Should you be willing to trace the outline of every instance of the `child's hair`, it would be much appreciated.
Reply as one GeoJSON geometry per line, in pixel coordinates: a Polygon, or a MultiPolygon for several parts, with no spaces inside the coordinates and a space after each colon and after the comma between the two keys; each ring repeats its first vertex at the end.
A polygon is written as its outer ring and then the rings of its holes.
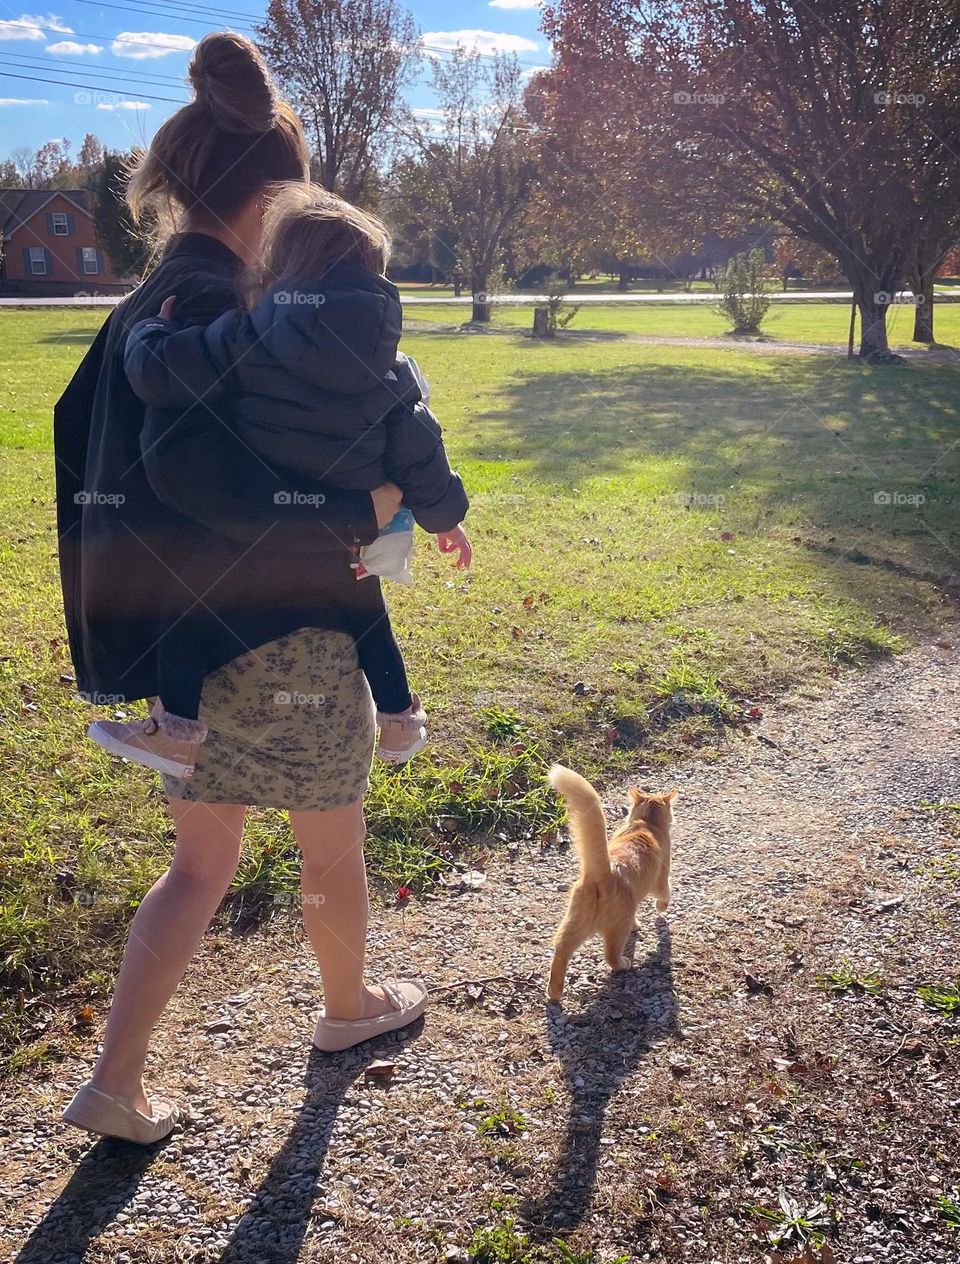
{"type": "Polygon", "coordinates": [[[307,181],[309,157],[300,123],[291,108],[278,97],[271,75],[259,51],[249,39],[229,31],[206,34],[195,49],[187,72],[196,98],[176,112],[159,128],[149,147],[133,162],[126,197],[135,220],[148,219],[158,224],[161,236],[180,228],[183,212],[223,224],[229,221],[253,195],[278,181],[307,181]]]}
{"type": "Polygon", "coordinates": [[[384,275],[390,254],[392,238],[380,218],[353,205],[319,185],[298,183],[281,185],[273,194],[264,216],[261,249],[262,268],[260,286],[261,291],[283,280],[305,275],[321,276],[338,263],[353,263],[376,275],[384,275]]]}

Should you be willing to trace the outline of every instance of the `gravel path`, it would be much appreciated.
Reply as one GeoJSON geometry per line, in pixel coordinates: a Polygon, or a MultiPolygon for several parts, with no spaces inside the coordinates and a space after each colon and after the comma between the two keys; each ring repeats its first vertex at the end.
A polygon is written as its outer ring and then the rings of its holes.
{"type": "Polygon", "coordinates": [[[250,938],[211,933],[156,1037],[148,1083],[187,1104],[187,1125],[153,1153],[115,1142],[94,1143],[58,1124],[58,1111],[86,1069],[76,1058],[11,1086],[0,1105],[0,1257],[33,1264],[147,1264],[178,1261],[278,1264],[296,1261],[466,1261],[474,1233],[514,1221],[515,1243],[565,1240],[587,1260],[653,1259],[702,1264],[763,1260],[767,1228],[756,1207],[776,1208],[781,1190],[824,1227],[829,1249],[806,1258],[865,1264],[956,1261],[960,1236],[938,1213],[938,1200],[960,1184],[958,1024],[922,1003],[918,985],[957,980],[959,814],[922,805],[959,801],[960,652],[943,640],[804,698],[787,699],[716,762],[680,768],[673,907],[665,919],[642,910],[632,972],[609,977],[596,944],[573,960],[564,1010],[545,1005],[542,986],[553,931],[575,866],[570,852],[554,847],[487,856],[433,899],[375,913],[369,941],[374,971],[421,973],[436,990],[432,1007],[411,1033],[342,1055],[307,1054],[318,984],[296,924],[284,917],[250,938]]]}
{"type": "MultiPolygon", "coordinates": [[[[556,333],[557,342],[629,342],[653,345],[690,347],[727,350],[743,350],[760,354],[818,355],[846,361],[848,357],[846,344],[785,341],[770,337],[697,336],[632,333],[617,331],[566,329],[556,333]]],[[[410,326],[415,332],[486,336],[506,336],[529,332],[527,328],[515,325],[440,324],[412,316],[410,326]]],[[[890,349],[902,359],[948,363],[960,362],[960,349],[944,344],[931,346],[922,345],[906,347],[895,345],[890,349]]]]}

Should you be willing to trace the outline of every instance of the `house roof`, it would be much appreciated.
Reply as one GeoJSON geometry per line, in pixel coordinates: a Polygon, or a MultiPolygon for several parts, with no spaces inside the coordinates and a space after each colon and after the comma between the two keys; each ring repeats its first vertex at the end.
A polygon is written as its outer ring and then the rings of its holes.
{"type": "Polygon", "coordinates": [[[7,237],[38,213],[55,197],[61,196],[88,217],[92,217],[94,197],[90,190],[44,189],[0,189],[0,234],[7,237]]]}

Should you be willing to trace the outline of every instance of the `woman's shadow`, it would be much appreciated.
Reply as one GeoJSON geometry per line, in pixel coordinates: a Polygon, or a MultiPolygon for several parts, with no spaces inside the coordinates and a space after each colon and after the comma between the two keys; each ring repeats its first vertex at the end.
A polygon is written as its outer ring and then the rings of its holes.
{"type": "MultiPolygon", "coordinates": [[[[298,1119],[221,1254],[221,1264],[293,1264],[300,1256],[337,1114],[348,1091],[374,1058],[374,1048],[395,1050],[420,1032],[422,1019],[409,1028],[336,1055],[312,1050],[305,1069],[306,1094],[298,1119]]],[[[134,1200],[141,1181],[167,1143],[146,1147],[112,1139],[102,1139],[85,1155],[65,1187],[14,1259],[16,1264],[48,1264],[53,1258],[66,1264],[81,1264],[91,1243],[113,1222],[119,1212],[134,1200]]]]}
{"type": "Polygon", "coordinates": [[[219,1259],[220,1264],[294,1264],[299,1260],[339,1109],[350,1087],[360,1077],[377,1054],[388,1048],[392,1054],[422,1031],[422,1018],[407,1028],[337,1055],[312,1051],[306,1069],[307,1094],[299,1118],[271,1165],[219,1259]]]}
{"type": "Polygon", "coordinates": [[[76,1264],[84,1259],[88,1246],[134,1198],[146,1171],[162,1151],[165,1143],[146,1147],[107,1137],[98,1141],[84,1156],[66,1185],[15,1257],[15,1264],[47,1264],[54,1259],[76,1264]]]}
{"type": "Polygon", "coordinates": [[[612,1098],[654,1045],[680,1032],[672,966],[670,929],[665,919],[657,918],[658,949],[631,970],[612,974],[596,999],[581,1014],[565,1015],[555,1003],[547,1006],[547,1032],[551,1047],[560,1059],[570,1091],[570,1105],[561,1152],[545,1193],[524,1203],[520,1213],[527,1224],[554,1232],[574,1228],[583,1219],[592,1201],[601,1149],[606,1110],[612,1098]]]}

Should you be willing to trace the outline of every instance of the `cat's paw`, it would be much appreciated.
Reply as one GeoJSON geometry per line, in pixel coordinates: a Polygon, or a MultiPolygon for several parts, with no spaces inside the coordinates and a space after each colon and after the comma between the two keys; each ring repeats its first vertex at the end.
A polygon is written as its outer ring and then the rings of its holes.
{"type": "Polygon", "coordinates": [[[629,957],[625,956],[621,956],[618,960],[617,964],[612,966],[612,969],[616,972],[620,972],[630,970],[633,964],[629,957]]]}
{"type": "Polygon", "coordinates": [[[655,907],[657,911],[661,913],[665,912],[669,908],[670,902],[669,896],[665,898],[657,898],[655,907]]]}

